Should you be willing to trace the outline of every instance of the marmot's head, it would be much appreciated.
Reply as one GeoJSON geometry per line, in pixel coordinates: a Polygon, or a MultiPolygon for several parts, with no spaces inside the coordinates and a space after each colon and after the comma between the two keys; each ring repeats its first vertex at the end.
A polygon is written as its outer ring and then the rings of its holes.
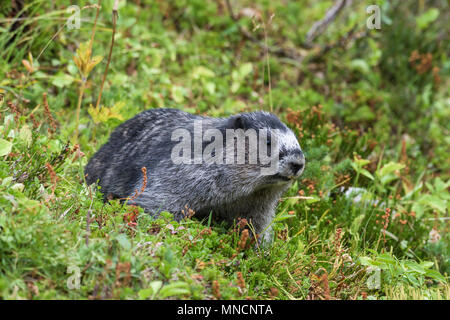
{"type": "Polygon", "coordinates": [[[260,112],[243,113],[230,118],[229,127],[233,129],[242,129],[246,138],[246,160],[248,161],[251,156],[256,154],[259,167],[263,169],[260,176],[261,182],[269,184],[287,183],[299,177],[303,172],[305,165],[305,158],[295,135],[289,128],[274,115],[270,113],[259,111],[260,112]],[[257,139],[258,143],[249,146],[250,134],[252,128],[257,134],[257,139]]]}

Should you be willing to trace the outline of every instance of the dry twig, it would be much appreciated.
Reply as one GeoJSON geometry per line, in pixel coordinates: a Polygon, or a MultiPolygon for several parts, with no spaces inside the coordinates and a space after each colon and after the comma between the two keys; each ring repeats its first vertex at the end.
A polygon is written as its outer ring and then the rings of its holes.
{"type": "Polygon", "coordinates": [[[314,23],[308,32],[306,38],[306,44],[309,48],[312,42],[326,30],[328,26],[332,23],[342,10],[346,6],[351,4],[352,0],[338,0],[327,12],[324,18],[314,23]]]}
{"type": "Polygon", "coordinates": [[[114,5],[112,12],[113,29],[109,53],[107,62],[103,76],[101,85],[99,93],[96,104],[96,108],[99,108],[100,103],[103,89],[106,78],[111,60],[115,39],[116,27],[118,16],[118,6],[119,0],[115,0],[114,5]]]}

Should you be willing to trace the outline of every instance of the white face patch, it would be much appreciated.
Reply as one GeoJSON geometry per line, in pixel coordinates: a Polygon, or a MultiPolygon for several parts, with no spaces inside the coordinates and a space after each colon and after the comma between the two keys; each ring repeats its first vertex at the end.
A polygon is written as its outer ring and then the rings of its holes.
{"type": "Polygon", "coordinates": [[[295,150],[299,149],[301,150],[300,146],[296,137],[292,131],[289,130],[285,132],[278,131],[278,142],[280,150],[282,149],[289,150],[295,150]]]}

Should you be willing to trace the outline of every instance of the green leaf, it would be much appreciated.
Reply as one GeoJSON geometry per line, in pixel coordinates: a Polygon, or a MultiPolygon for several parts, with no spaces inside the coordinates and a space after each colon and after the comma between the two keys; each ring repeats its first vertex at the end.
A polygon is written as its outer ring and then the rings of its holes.
{"type": "Polygon", "coordinates": [[[130,250],[131,248],[131,243],[125,234],[119,234],[116,238],[116,239],[122,248],[126,250],[130,250]]]}
{"type": "Polygon", "coordinates": [[[422,275],[426,273],[425,269],[421,266],[415,262],[411,261],[406,261],[402,264],[407,267],[407,269],[411,270],[422,275]]]}
{"type": "Polygon", "coordinates": [[[143,289],[138,292],[139,298],[141,299],[145,299],[149,298],[152,294],[153,293],[153,289],[151,288],[145,288],[147,289],[143,289]]]}
{"type": "Polygon", "coordinates": [[[231,92],[234,93],[236,93],[240,87],[241,84],[239,83],[241,82],[235,81],[232,84],[231,88],[231,92]]]}
{"type": "Polygon", "coordinates": [[[179,86],[173,86],[171,92],[172,90],[172,96],[173,100],[177,103],[181,103],[184,102],[184,88],[179,86]]]}
{"type": "Polygon", "coordinates": [[[368,170],[364,169],[360,169],[361,174],[362,174],[368,178],[372,180],[374,180],[374,177],[373,176],[368,170]]]}
{"type": "Polygon", "coordinates": [[[353,162],[355,164],[359,167],[362,167],[370,163],[370,160],[364,159],[358,159],[355,155],[353,162]]]}
{"type": "Polygon", "coordinates": [[[280,214],[274,218],[276,219],[273,220],[274,223],[277,223],[285,220],[294,218],[296,217],[295,215],[291,215],[291,214],[286,213],[284,214],[280,214]]]}
{"type": "Polygon", "coordinates": [[[398,170],[400,170],[404,168],[405,166],[404,164],[393,162],[391,161],[385,165],[380,169],[377,171],[377,175],[381,178],[385,176],[398,170]]]}
{"type": "Polygon", "coordinates": [[[32,133],[28,125],[24,125],[20,130],[19,134],[19,138],[26,143],[27,146],[30,146],[32,141],[32,133]]]}
{"type": "Polygon", "coordinates": [[[154,281],[150,283],[148,288],[140,290],[138,293],[140,299],[147,299],[150,297],[153,299],[162,286],[162,281],[154,281]]]}
{"type": "Polygon", "coordinates": [[[210,78],[215,77],[215,73],[211,70],[207,68],[202,66],[197,66],[193,71],[191,75],[193,79],[208,78],[210,78]]]}
{"type": "Polygon", "coordinates": [[[394,266],[397,265],[397,260],[393,257],[390,255],[386,253],[382,253],[384,254],[380,254],[377,258],[377,262],[380,262],[386,265],[390,265],[394,266]]]}
{"type": "Polygon", "coordinates": [[[231,90],[232,93],[236,93],[240,87],[244,80],[253,70],[253,65],[250,63],[246,63],[242,65],[241,65],[238,70],[234,70],[232,73],[232,77],[233,81],[232,83],[231,90]]]}
{"type": "Polygon", "coordinates": [[[450,185],[450,181],[448,181],[445,183],[442,181],[440,177],[438,177],[434,180],[434,184],[436,192],[447,192],[447,189],[450,185]]]}
{"type": "Polygon", "coordinates": [[[159,293],[159,298],[164,299],[171,296],[177,296],[190,294],[189,286],[187,283],[178,281],[169,284],[165,286],[161,289],[159,293]]]}
{"type": "Polygon", "coordinates": [[[47,142],[48,150],[52,152],[60,152],[62,147],[60,141],[58,140],[51,140],[47,142]]]}
{"type": "Polygon", "coordinates": [[[446,282],[446,278],[441,274],[438,271],[434,270],[426,270],[426,271],[425,275],[433,279],[434,280],[445,283],[446,282]]]}
{"type": "Polygon", "coordinates": [[[434,265],[434,263],[430,261],[424,261],[420,263],[420,266],[425,269],[428,269],[434,265]]]}
{"type": "Polygon", "coordinates": [[[124,101],[119,101],[114,104],[114,106],[110,108],[106,107],[101,107],[97,108],[95,107],[91,104],[88,109],[88,113],[92,118],[95,124],[106,122],[110,119],[113,119],[124,120],[122,114],[121,116],[121,112],[126,105],[124,101]]]}
{"type": "Polygon", "coordinates": [[[418,203],[429,206],[443,213],[445,213],[446,209],[447,209],[447,205],[446,201],[434,195],[430,195],[426,194],[428,195],[423,195],[418,201],[418,203]]]}
{"type": "Polygon", "coordinates": [[[358,236],[359,238],[359,234],[358,232],[363,220],[365,216],[365,214],[362,214],[360,215],[354,219],[351,225],[350,230],[350,234],[354,236],[358,236]]]}
{"type": "Polygon", "coordinates": [[[376,116],[374,112],[366,105],[363,106],[355,110],[352,114],[348,116],[348,120],[351,121],[369,121],[375,119],[376,116]]]}
{"type": "Polygon", "coordinates": [[[242,80],[243,79],[253,71],[253,68],[252,63],[243,63],[245,64],[241,65],[238,72],[239,72],[239,76],[242,80]]]}
{"type": "Polygon", "coordinates": [[[410,283],[417,287],[421,286],[420,285],[420,283],[416,277],[411,274],[407,273],[406,272],[405,276],[410,283]]]}
{"type": "Polygon", "coordinates": [[[362,59],[355,59],[351,61],[349,65],[352,70],[358,71],[364,74],[366,74],[370,72],[370,68],[366,61],[362,59]]]}
{"type": "Polygon", "coordinates": [[[377,265],[374,264],[374,260],[368,257],[362,256],[364,257],[359,257],[360,263],[365,266],[371,266],[373,267],[377,265]]]}
{"type": "Polygon", "coordinates": [[[12,148],[12,144],[11,142],[4,139],[0,138],[0,156],[4,156],[10,153],[12,148]]]}
{"type": "Polygon", "coordinates": [[[380,180],[380,181],[382,185],[386,185],[395,180],[399,178],[399,177],[393,174],[388,174],[390,175],[383,176],[380,180]]]}
{"type": "Polygon", "coordinates": [[[216,90],[216,86],[214,82],[211,82],[209,81],[204,83],[204,87],[207,92],[212,95],[214,94],[216,90]]]}
{"type": "Polygon", "coordinates": [[[418,17],[416,18],[416,22],[419,29],[424,29],[427,27],[438,18],[439,14],[439,10],[435,8],[431,8],[418,17]]]}
{"type": "Polygon", "coordinates": [[[368,160],[363,159],[359,159],[355,157],[353,162],[351,164],[352,168],[358,173],[363,175],[372,180],[374,180],[374,177],[368,170],[361,168],[371,162],[368,160]]]}
{"type": "Polygon", "coordinates": [[[61,88],[71,85],[74,80],[75,79],[71,76],[67,74],[61,73],[59,73],[52,77],[52,81],[51,83],[55,86],[61,88]]]}

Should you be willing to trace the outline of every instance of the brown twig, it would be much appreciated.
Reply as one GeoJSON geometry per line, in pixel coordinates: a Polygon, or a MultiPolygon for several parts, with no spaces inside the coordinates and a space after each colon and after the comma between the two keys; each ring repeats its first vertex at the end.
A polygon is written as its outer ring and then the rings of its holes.
{"type": "MultiPolygon", "coordinates": [[[[77,107],[76,112],[76,121],[75,138],[75,142],[78,143],[79,135],[79,122],[81,107],[82,102],[87,80],[87,75],[83,75],[81,81],[81,83],[79,91],[77,107]]],[[[98,2],[95,20],[94,19],[94,24],[92,30],[91,38],[89,44],[89,49],[90,55],[92,52],[93,42],[94,40],[99,13],[101,6],[102,0],[99,0],[98,2]]],[[[91,57],[89,57],[89,60],[91,60],[91,57]]]]}
{"type": "Polygon", "coordinates": [[[112,13],[113,29],[110,47],[107,63],[105,68],[99,93],[96,104],[96,108],[99,108],[100,103],[103,89],[106,78],[111,60],[115,39],[116,27],[118,16],[118,6],[119,0],[115,0],[113,10],[112,8],[112,13]]]}
{"type": "Polygon", "coordinates": [[[95,18],[93,27],[90,42],[90,46],[89,48],[92,53],[92,48],[95,35],[96,27],[98,19],[100,9],[101,9],[102,0],[99,0],[98,3],[96,12],[96,16],[95,18]]]}
{"type": "Polygon", "coordinates": [[[134,195],[129,198],[124,198],[131,201],[135,200],[138,196],[144,192],[146,188],[148,180],[147,173],[147,169],[146,167],[142,167],[141,169],[143,176],[142,185],[140,190],[139,192],[136,188],[134,195]]]}
{"type": "Polygon", "coordinates": [[[212,284],[212,289],[213,295],[217,300],[221,299],[220,286],[219,282],[216,280],[214,280],[212,284]]]}
{"type": "Polygon", "coordinates": [[[330,24],[335,20],[344,7],[351,4],[352,0],[337,0],[334,4],[327,12],[324,18],[314,23],[313,25],[307,33],[306,38],[306,45],[310,47],[312,42],[325,31],[330,24]]]}
{"type": "Polygon", "coordinates": [[[49,104],[48,106],[47,93],[45,92],[44,91],[43,96],[44,112],[48,118],[50,122],[50,126],[49,130],[50,134],[54,133],[56,131],[57,125],[56,127],[56,122],[50,111],[49,104]]]}
{"type": "MultiPolygon", "coordinates": [[[[270,59],[267,41],[267,32],[266,25],[265,23],[263,24],[264,28],[264,42],[265,48],[266,64],[268,75],[269,103],[270,108],[270,112],[273,112],[272,93],[271,80],[271,76],[269,59],[270,59]]],[[[273,15],[272,15],[269,20],[268,26],[269,25],[270,25],[273,15]]]]}
{"type": "Polygon", "coordinates": [[[47,202],[51,199],[54,199],[55,191],[57,185],[58,179],[58,177],[55,172],[53,167],[50,163],[46,163],[45,165],[49,174],[51,181],[52,185],[51,188],[52,192],[51,196],[47,198],[45,202],[47,202]]]}

